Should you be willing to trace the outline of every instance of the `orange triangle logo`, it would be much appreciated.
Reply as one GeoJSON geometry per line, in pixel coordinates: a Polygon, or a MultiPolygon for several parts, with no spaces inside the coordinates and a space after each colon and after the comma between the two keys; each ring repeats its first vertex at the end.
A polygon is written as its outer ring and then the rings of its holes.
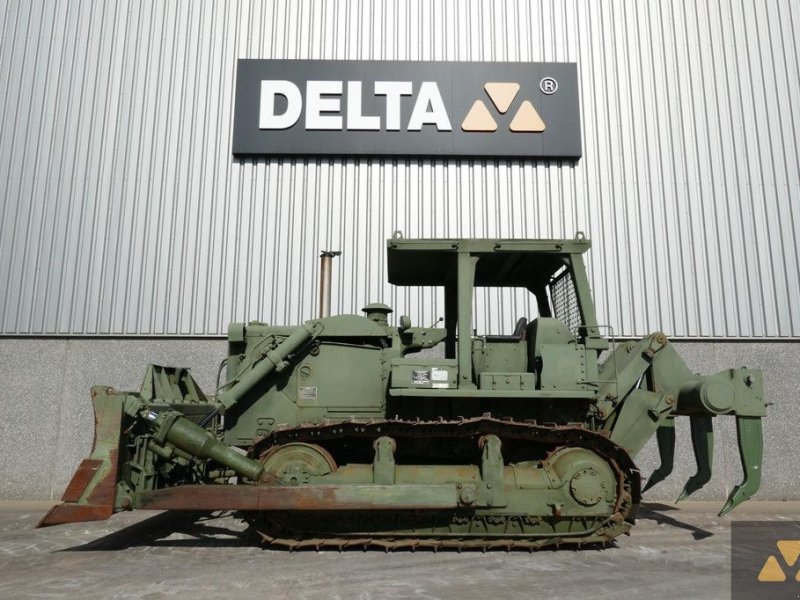
{"type": "Polygon", "coordinates": [[[493,132],[497,130],[497,124],[485,104],[481,100],[477,100],[473,105],[462,123],[461,127],[463,131],[486,132],[493,132]]]}
{"type": "Polygon", "coordinates": [[[791,568],[796,563],[800,554],[800,540],[779,540],[777,544],[778,549],[787,565],[791,568]]]}
{"type": "Polygon", "coordinates": [[[786,581],[786,576],[774,556],[770,556],[761,568],[761,571],[758,575],[758,580],[762,582],[769,581],[786,581]]]}
{"type": "Polygon", "coordinates": [[[545,124],[532,104],[529,100],[525,100],[519,108],[510,125],[510,130],[514,132],[543,132],[546,128],[545,124]]]}
{"type": "Polygon", "coordinates": [[[500,113],[505,114],[509,108],[517,94],[520,88],[520,84],[511,82],[507,83],[493,82],[485,84],[484,88],[495,106],[500,113]]]}

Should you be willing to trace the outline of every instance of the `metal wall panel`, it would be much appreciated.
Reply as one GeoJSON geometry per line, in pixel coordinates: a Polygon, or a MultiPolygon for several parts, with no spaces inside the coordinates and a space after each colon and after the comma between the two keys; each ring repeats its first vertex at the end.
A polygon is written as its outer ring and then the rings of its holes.
{"type": "MultiPolygon", "coordinates": [[[[794,0],[624,1],[382,1],[170,2],[83,0],[0,0],[0,332],[27,335],[219,335],[230,319],[293,323],[315,315],[317,251],[337,248],[344,252],[335,265],[334,312],[352,312],[369,300],[383,300],[428,325],[441,313],[440,299],[425,291],[396,291],[385,285],[384,239],[396,228],[411,236],[569,237],[581,229],[595,242],[589,262],[600,318],[619,335],[640,335],[656,328],[680,337],[800,337],[800,44],[800,8],[794,0]],[[576,61],[579,69],[584,152],[578,164],[495,160],[236,160],[230,155],[236,58],[510,61],[576,61]]],[[[524,298],[485,293],[479,295],[479,329],[507,330],[526,309],[524,298]]]]}

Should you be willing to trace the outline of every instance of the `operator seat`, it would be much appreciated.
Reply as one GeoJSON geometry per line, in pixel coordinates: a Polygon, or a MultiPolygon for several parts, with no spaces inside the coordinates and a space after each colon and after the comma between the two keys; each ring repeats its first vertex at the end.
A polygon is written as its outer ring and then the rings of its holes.
{"type": "Polygon", "coordinates": [[[514,328],[512,335],[488,335],[484,336],[487,342],[517,342],[525,340],[528,326],[528,321],[526,317],[520,317],[518,320],[514,328]]]}
{"type": "Polygon", "coordinates": [[[574,336],[563,322],[555,318],[545,317],[538,317],[527,326],[526,333],[528,348],[528,371],[537,374],[537,380],[541,380],[541,373],[544,366],[543,355],[547,354],[547,346],[564,346],[568,344],[573,344],[577,341],[574,336]]]}

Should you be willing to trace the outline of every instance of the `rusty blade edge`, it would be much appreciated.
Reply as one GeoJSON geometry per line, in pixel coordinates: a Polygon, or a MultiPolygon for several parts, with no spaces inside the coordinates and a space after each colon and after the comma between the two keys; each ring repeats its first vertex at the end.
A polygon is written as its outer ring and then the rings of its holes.
{"type": "Polygon", "coordinates": [[[99,505],[79,504],[63,503],[52,507],[48,513],[37,523],[37,528],[70,523],[103,520],[107,519],[113,514],[114,510],[113,505],[99,505]]]}
{"type": "Polygon", "coordinates": [[[381,510],[416,510],[453,509],[459,507],[458,492],[455,485],[435,486],[438,493],[432,494],[430,485],[321,485],[304,487],[240,485],[189,485],[172,488],[142,492],[137,500],[136,509],[170,510],[289,510],[312,511],[381,510]]]}

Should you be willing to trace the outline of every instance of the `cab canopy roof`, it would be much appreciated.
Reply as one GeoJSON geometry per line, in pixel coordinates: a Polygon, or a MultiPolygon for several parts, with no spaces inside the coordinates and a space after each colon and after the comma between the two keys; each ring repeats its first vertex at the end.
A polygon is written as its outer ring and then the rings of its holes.
{"type": "Polygon", "coordinates": [[[520,287],[532,288],[546,284],[556,272],[569,263],[569,255],[582,254],[590,248],[590,240],[578,235],[575,239],[541,240],[494,239],[406,239],[398,236],[387,240],[387,257],[389,282],[396,285],[420,285],[447,286],[456,284],[458,254],[467,254],[478,257],[474,286],[520,287]]]}

